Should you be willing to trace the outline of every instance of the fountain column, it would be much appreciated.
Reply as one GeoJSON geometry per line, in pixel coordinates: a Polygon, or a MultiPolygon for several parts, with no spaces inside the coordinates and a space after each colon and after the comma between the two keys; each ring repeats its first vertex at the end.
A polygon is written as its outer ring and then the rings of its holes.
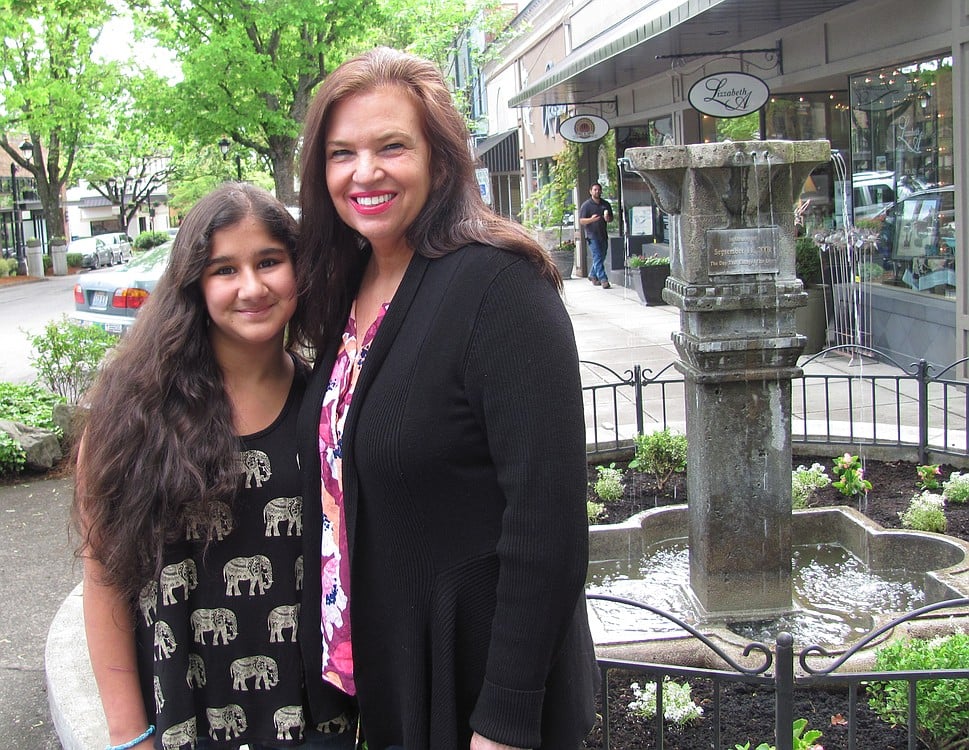
{"type": "Polygon", "coordinates": [[[686,379],[688,465],[690,583],[703,616],[710,619],[753,619],[773,616],[791,610],[791,379],[801,374],[796,364],[806,340],[796,332],[795,309],[807,301],[801,282],[795,276],[794,203],[813,167],[830,159],[828,141],[755,141],[627,149],[627,167],[644,177],[661,209],[671,216],[671,273],[663,293],[664,300],[680,308],[680,331],[672,336],[681,360],[676,365],[686,379]]]}

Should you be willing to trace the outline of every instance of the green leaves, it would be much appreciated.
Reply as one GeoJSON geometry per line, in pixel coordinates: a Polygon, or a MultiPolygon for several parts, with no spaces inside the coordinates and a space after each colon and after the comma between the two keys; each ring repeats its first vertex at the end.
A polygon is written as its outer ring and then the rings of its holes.
{"type": "Polygon", "coordinates": [[[43,333],[29,338],[35,352],[29,359],[39,374],[39,380],[53,392],[74,404],[93,381],[102,360],[109,349],[117,343],[117,337],[99,328],[80,326],[64,318],[60,321],[48,323],[43,333]]]}
{"type": "MultiPolygon", "coordinates": [[[[952,750],[969,746],[969,680],[920,680],[916,688],[916,710],[918,735],[927,747],[937,750],[952,750]]],[[[893,643],[877,651],[875,669],[881,671],[964,669],[969,662],[969,635],[961,632],[945,637],[928,640],[915,638],[893,643]]],[[[901,724],[907,723],[908,699],[908,683],[903,681],[876,682],[868,686],[869,704],[885,722],[901,724]]]]}

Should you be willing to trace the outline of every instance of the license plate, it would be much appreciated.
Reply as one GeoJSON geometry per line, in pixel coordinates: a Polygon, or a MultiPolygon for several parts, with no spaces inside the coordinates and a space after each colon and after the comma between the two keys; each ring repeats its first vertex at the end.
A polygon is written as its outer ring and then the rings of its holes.
{"type": "Polygon", "coordinates": [[[96,291],[93,295],[91,304],[91,308],[103,310],[107,308],[109,300],[109,294],[105,291],[96,291]]]}

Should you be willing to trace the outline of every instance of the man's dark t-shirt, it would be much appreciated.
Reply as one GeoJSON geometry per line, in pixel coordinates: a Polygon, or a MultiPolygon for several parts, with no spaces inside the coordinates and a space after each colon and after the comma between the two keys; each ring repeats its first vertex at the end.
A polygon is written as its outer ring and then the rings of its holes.
{"type": "MultiPolygon", "coordinates": [[[[597,215],[602,215],[607,211],[612,214],[611,204],[603,198],[597,204],[591,197],[581,204],[579,216],[580,219],[587,218],[597,215]]],[[[604,220],[600,220],[583,226],[587,238],[595,237],[605,244],[608,235],[607,228],[607,224],[604,220]]]]}

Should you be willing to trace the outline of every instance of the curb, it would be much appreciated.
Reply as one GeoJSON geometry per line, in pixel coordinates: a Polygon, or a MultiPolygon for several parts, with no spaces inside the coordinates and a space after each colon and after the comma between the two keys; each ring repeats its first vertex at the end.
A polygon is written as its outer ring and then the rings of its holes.
{"type": "Polygon", "coordinates": [[[50,713],[56,732],[64,750],[100,750],[110,744],[98,691],[90,664],[83,622],[82,584],[78,584],[61,604],[49,628],[45,650],[45,673],[50,713]]]}

